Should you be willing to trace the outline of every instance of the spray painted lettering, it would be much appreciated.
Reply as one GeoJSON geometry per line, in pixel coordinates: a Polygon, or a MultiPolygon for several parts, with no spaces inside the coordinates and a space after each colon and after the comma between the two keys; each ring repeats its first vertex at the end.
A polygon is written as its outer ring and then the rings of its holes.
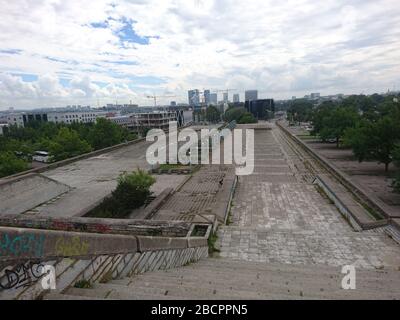
{"type": "Polygon", "coordinates": [[[80,237],[75,236],[77,237],[67,238],[60,238],[56,241],[55,248],[55,252],[57,255],[66,256],[77,256],[84,255],[88,253],[89,245],[87,241],[84,241],[80,239],[80,237]]]}
{"type": "Polygon", "coordinates": [[[3,234],[0,238],[0,256],[4,256],[19,257],[23,255],[31,255],[38,258],[43,256],[44,243],[45,237],[44,235],[27,234],[15,235],[3,234]]]}
{"type": "Polygon", "coordinates": [[[26,262],[28,263],[18,265],[15,269],[6,269],[3,274],[0,278],[0,287],[3,289],[7,289],[25,287],[29,286],[35,283],[38,279],[42,277],[43,273],[42,271],[45,266],[40,263],[26,262]]]}

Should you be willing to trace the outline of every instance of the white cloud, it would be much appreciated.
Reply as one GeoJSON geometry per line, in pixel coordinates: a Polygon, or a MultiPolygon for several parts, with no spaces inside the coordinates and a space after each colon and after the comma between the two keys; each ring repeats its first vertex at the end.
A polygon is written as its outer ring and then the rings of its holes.
{"type": "Polygon", "coordinates": [[[12,1],[0,0],[1,11],[0,16],[0,110],[9,106],[24,107],[73,103],[97,104],[99,98],[102,103],[132,100],[139,103],[152,103],[143,97],[146,92],[163,94],[172,91],[178,96],[177,100],[185,101],[187,88],[233,88],[243,91],[247,88],[258,88],[264,95],[278,98],[300,95],[316,90],[326,93],[374,92],[400,85],[400,46],[398,41],[400,34],[400,9],[396,0],[338,0],[315,1],[309,0],[268,1],[262,0],[173,0],[167,1],[147,0],[98,0],[94,1],[62,0],[12,1]],[[132,21],[136,38],[150,37],[148,46],[123,40],[119,37],[127,21],[132,21]],[[37,81],[25,82],[18,74],[38,75],[37,81]],[[14,55],[11,50],[22,50],[14,55]]]}

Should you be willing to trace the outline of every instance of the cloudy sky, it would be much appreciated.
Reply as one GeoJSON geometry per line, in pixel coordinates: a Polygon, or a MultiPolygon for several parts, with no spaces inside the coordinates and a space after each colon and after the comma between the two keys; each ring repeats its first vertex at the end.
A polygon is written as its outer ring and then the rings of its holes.
{"type": "Polygon", "coordinates": [[[285,98],[315,92],[324,94],[343,93],[371,93],[400,88],[400,6],[398,0],[348,0],[283,0],[277,1],[255,0],[95,0],[91,1],[73,0],[0,0],[0,111],[9,107],[30,108],[45,106],[64,106],[68,104],[103,105],[110,102],[127,103],[131,100],[135,103],[149,105],[153,102],[145,97],[149,94],[172,95],[177,97],[160,99],[160,103],[167,103],[171,100],[186,102],[188,88],[236,89],[242,98],[244,89],[259,89],[261,97],[285,98]]]}

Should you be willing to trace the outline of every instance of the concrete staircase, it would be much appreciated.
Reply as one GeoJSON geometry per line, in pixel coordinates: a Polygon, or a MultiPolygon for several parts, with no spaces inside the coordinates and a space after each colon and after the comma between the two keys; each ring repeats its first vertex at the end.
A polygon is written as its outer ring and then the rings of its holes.
{"type": "Polygon", "coordinates": [[[341,282],[344,274],[341,274],[341,268],[317,265],[270,264],[242,261],[237,261],[221,258],[209,258],[181,268],[152,272],[103,283],[95,283],[89,289],[71,288],[67,289],[63,294],[47,294],[44,299],[105,299],[148,300],[191,299],[195,300],[224,299],[400,299],[400,270],[389,269],[375,270],[358,269],[356,275],[356,290],[341,290],[341,282]]]}

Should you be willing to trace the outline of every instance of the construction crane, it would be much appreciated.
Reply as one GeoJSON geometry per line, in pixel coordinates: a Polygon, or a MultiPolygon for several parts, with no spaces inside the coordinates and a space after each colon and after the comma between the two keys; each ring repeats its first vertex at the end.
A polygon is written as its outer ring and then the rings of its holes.
{"type": "Polygon", "coordinates": [[[154,99],[154,106],[157,107],[157,99],[160,98],[169,98],[176,97],[176,95],[166,95],[162,96],[152,95],[147,95],[149,96],[145,96],[149,99],[154,99]]]}

